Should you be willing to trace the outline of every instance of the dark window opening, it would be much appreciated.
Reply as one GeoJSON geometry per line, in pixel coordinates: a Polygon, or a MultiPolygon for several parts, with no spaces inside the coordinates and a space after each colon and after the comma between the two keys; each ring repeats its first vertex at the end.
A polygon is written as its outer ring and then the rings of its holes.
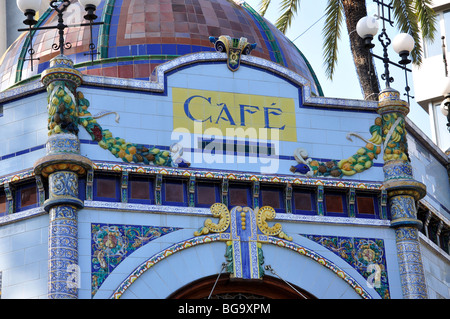
{"type": "Polygon", "coordinates": [[[245,206],[252,207],[250,193],[251,195],[251,191],[249,186],[241,185],[243,186],[234,185],[230,185],[228,190],[229,200],[229,206],[231,207],[238,206],[247,207],[245,206]]]}
{"type": "Polygon", "coordinates": [[[37,202],[37,188],[36,186],[32,186],[21,190],[21,197],[20,206],[23,207],[24,207],[36,204],[37,202]]]}
{"type": "Polygon", "coordinates": [[[270,206],[275,209],[276,212],[283,213],[285,212],[284,194],[284,190],[280,188],[272,187],[261,187],[260,194],[260,206],[270,206]]]}
{"type": "Polygon", "coordinates": [[[202,182],[197,182],[196,188],[196,206],[205,207],[209,207],[213,204],[217,202],[220,202],[219,193],[219,189],[218,185],[210,183],[202,182]]]}
{"type": "Polygon", "coordinates": [[[315,196],[314,192],[309,190],[303,189],[295,189],[294,187],[292,195],[293,209],[293,213],[298,214],[302,214],[311,215],[316,214],[315,196]]]}
{"type": "Polygon", "coordinates": [[[182,181],[177,181],[164,181],[162,189],[163,191],[163,204],[170,204],[178,206],[187,206],[186,183],[182,181]]]}
{"type": "Polygon", "coordinates": [[[154,197],[153,179],[146,177],[134,176],[130,176],[128,183],[128,201],[132,203],[138,203],[155,204],[154,197]]]}
{"type": "Polygon", "coordinates": [[[23,210],[33,208],[38,206],[38,200],[37,187],[34,180],[31,182],[26,182],[20,185],[16,186],[15,194],[15,198],[16,202],[15,201],[16,212],[23,211],[23,210]]]}
{"type": "Polygon", "coordinates": [[[376,214],[375,198],[373,197],[366,196],[362,197],[363,196],[357,196],[356,200],[357,208],[357,212],[358,214],[369,215],[375,216],[376,214]]]}
{"type": "Polygon", "coordinates": [[[109,175],[111,176],[105,175],[100,175],[98,176],[94,176],[94,199],[100,200],[111,201],[120,201],[120,191],[119,184],[120,180],[119,176],[109,175]]]}
{"type": "Polygon", "coordinates": [[[325,193],[325,207],[326,215],[333,216],[342,216],[347,215],[347,209],[346,204],[347,206],[346,195],[343,193],[335,193],[329,192],[331,193],[325,193]]]}
{"type": "Polygon", "coordinates": [[[150,186],[149,182],[143,181],[131,181],[129,184],[130,198],[135,199],[150,199],[150,186]]]}
{"type": "Polygon", "coordinates": [[[6,212],[7,206],[7,200],[6,195],[3,190],[0,190],[0,216],[6,215],[8,213],[6,212]]]}

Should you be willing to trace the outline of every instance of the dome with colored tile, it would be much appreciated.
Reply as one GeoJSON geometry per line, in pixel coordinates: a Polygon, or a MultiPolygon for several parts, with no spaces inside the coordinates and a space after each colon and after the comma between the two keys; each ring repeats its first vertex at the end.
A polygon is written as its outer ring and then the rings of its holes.
{"type": "MultiPolygon", "coordinates": [[[[313,70],[306,59],[294,44],[268,21],[262,17],[249,5],[243,1],[231,0],[103,0],[97,9],[97,22],[102,21],[104,25],[94,26],[92,38],[98,52],[92,62],[89,54],[90,32],[89,27],[72,26],[66,29],[66,42],[71,42],[71,48],[64,51],[64,54],[73,60],[76,68],[84,74],[148,80],[156,67],[160,64],[186,54],[204,51],[215,51],[214,45],[209,41],[210,36],[216,37],[228,35],[234,38],[246,37],[249,43],[256,43],[256,48],[252,51],[251,55],[275,62],[299,74],[311,82],[312,94],[323,95],[318,81],[313,70]]],[[[40,59],[33,62],[34,66],[32,71],[28,53],[29,45],[28,33],[24,32],[11,46],[0,60],[0,92],[20,84],[38,75],[48,68],[50,60],[60,53],[52,49],[52,45],[58,41],[57,30],[35,30],[31,45],[36,53],[32,57],[40,59]]],[[[65,14],[65,23],[69,25],[80,23],[85,12],[76,0],[72,0],[65,14]]],[[[57,17],[54,10],[49,9],[41,14],[36,27],[56,25],[57,17]]]]}

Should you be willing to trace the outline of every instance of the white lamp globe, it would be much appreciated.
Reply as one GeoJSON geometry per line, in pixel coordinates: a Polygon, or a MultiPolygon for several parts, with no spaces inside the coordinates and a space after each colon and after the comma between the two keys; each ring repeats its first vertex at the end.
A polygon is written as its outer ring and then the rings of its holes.
{"type": "Polygon", "coordinates": [[[442,81],[441,92],[442,96],[447,97],[449,94],[450,96],[450,78],[448,77],[444,77],[442,81]]]}
{"type": "Polygon", "coordinates": [[[98,7],[98,6],[101,2],[101,0],[78,0],[80,4],[84,7],[86,7],[88,5],[94,5],[92,6],[98,7]]]}
{"type": "Polygon", "coordinates": [[[402,52],[411,52],[414,48],[415,43],[413,37],[410,35],[406,33],[399,33],[394,39],[392,43],[393,48],[395,52],[399,54],[402,52]]]}
{"type": "Polygon", "coordinates": [[[356,28],[356,30],[358,34],[361,38],[365,38],[369,36],[371,37],[375,36],[378,32],[379,26],[378,20],[373,16],[368,16],[361,18],[358,22],[356,28]]]}
{"type": "Polygon", "coordinates": [[[41,0],[17,0],[16,2],[19,9],[24,13],[28,10],[32,10],[37,12],[40,8],[41,4],[41,0]]]}
{"type": "Polygon", "coordinates": [[[440,107],[442,114],[447,117],[449,113],[449,111],[448,106],[444,105],[447,103],[445,102],[448,102],[446,98],[441,104],[440,107]]]}

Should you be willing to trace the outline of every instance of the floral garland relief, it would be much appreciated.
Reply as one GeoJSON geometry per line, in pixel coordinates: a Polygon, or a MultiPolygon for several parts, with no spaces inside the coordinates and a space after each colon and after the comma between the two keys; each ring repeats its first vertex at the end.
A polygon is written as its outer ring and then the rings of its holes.
{"type": "Polygon", "coordinates": [[[82,92],[77,92],[75,86],[69,82],[61,81],[56,81],[49,84],[47,88],[48,131],[48,135],[63,133],[69,133],[77,135],[79,131],[78,125],[82,125],[90,135],[93,141],[96,141],[100,147],[110,152],[116,157],[128,163],[140,163],[164,166],[189,167],[190,163],[186,161],[182,158],[183,151],[182,146],[176,143],[170,146],[170,151],[162,150],[158,148],[141,144],[131,143],[119,137],[113,137],[113,134],[107,129],[103,129],[96,119],[111,114],[116,114],[116,122],[118,122],[119,117],[116,112],[102,112],[94,117],[88,110],[90,103],[84,96],[82,92]]]}
{"type": "MultiPolygon", "coordinates": [[[[113,112],[104,113],[94,117],[88,110],[89,105],[89,101],[85,99],[83,93],[79,92],[78,91],[77,96],[79,108],[79,124],[81,124],[91,136],[93,140],[97,141],[99,146],[109,151],[117,158],[119,158],[128,163],[134,162],[135,163],[154,164],[164,166],[172,166],[172,159],[169,151],[163,151],[155,147],[147,147],[141,144],[131,143],[126,141],[122,138],[117,137],[113,137],[112,133],[107,129],[103,129],[95,119],[113,113],[113,112]]],[[[116,121],[118,121],[118,117],[116,117],[116,121]]]]}
{"type": "MultiPolygon", "coordinates": [[[[304,148],[297,148],[293,154],[298,164],[290,168],[290,172],[313,177],[334,177],[351,176],[369,169],[373,166],[373,161],[381,152],[381,145],[384,139],[381,131],[388,129],[381,125],[384,123],[381,117],[377,117],[374,124],[370,128],[371,138],[367,140],[358,134],[352,132],[347,134],[347,139],[351,141],[351,136],[357,137],[366,142],[366,145],[358,149],[356,153],[348,158],[340,160],[332,160],[324,162],[310,158],[307,152],[304,148]]],[[[392,141],[386,146],[391,147],[399,147],[395,143],[399,143],[404,136],[396,130],[395,140],[399,140],[396,142],[392,141]]],[[[398,124],[400,131],[404,133],[404,121],[398,124]]],[[[392,154],[391,158],[401,158],[403,154],[392,154]]]]}

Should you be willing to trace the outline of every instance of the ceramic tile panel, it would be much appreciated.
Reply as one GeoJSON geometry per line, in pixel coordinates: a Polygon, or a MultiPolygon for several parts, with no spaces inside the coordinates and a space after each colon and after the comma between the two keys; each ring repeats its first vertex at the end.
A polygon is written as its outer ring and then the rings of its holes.
{"type": "Polygon", "coordinates": [[[92,224],[92,256],[92,295],[95,295],[96,292],[108,276],[117,266],[120,262],[137,249],[155,239],[177,230],[179,228],[168,227],[123,225],[111,224],[92,224]]]}

